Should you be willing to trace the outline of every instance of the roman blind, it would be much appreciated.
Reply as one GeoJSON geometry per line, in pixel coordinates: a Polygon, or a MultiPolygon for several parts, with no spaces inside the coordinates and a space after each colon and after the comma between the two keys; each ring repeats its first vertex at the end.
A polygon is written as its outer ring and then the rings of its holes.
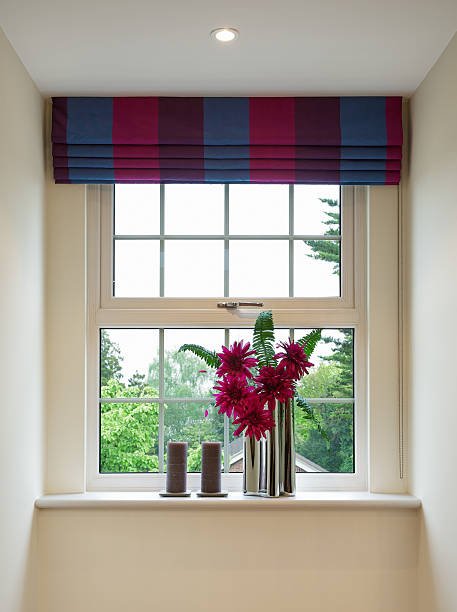
{"type": "Polygon", "coordinates": [[[402,99],[398,97],[57,97],[53,99],[52,124],[52,144],[55,183],[260,183],[397,184],[400,179],[402,147],[402,99]]]}

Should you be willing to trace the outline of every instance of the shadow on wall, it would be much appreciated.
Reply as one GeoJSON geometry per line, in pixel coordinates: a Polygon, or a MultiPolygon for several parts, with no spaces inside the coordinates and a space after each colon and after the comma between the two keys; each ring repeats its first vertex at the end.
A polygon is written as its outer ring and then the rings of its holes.
{"type": "Polygon", "coordinates": [[[437,585],[436,572],[436,564],[433,560],[433,553],[431,547],[430,526],[427,522],[423,500],[423,505],[419,512],[418,562],[417,581],[417,612],[454,612],[454,609],[447,607],[445,603],[439,600],[437,585]]]}
{"type": "Polygon", "coordinates": [[[38,535],[39,511],[34,507],[29,536],[28,546],[26,550],[26,555],[23,579],[23,590],[21,606],[19,608],[21,612],[39,612],[39,552],[38,535]]]}

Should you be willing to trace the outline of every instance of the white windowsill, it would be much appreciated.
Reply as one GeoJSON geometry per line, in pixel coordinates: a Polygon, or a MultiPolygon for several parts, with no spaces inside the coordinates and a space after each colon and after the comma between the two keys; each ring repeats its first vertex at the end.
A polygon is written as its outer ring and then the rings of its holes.
{"type": "Polygon", "coordinates": [[[46,495],[36,499],[36,507],[40,509],[83,509],[87,508],[118,509],[151,509],[158,510],[171,508],[188,509],[212,509],[216,508],[225,509],[239,508],[244,510],[261,508],[276,509],[313,509],[317,508],[338,509],[373,508],[418,509],[422,503],[419,499],[410,495],[380,494],[361,492],[320,492],[300,493],[293,497],[267,498],[243,496],[239,493],[231,493],[225,498],[198,498],[194,492],[190,498],[161,498],[157,492],[88,492],[82,493],[51,495],[46,495]]]}

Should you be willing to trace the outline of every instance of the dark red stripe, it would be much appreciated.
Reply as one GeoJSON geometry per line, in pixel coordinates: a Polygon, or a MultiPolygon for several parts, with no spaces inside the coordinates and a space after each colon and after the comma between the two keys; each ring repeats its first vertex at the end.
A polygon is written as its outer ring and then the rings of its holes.
{"type": "Polygon", "coordinates": [[[391,157],[393,146],[401,147],[403,142],[402,117],[402,97],[387,97],[385,102],[386,122],[386,134],[387,140],[386,157],[387,161],[393,158],[391,157]]]}
{"type": "Polygon", "coordinates": [[[156,148],[158,141],[158,99],[155,97],[134,97],[130,98],[113,98],[113,120],[112,135],[115,178],[119,178],[117,170],[119,166],[118,160],[121,156],[117,144],[136,145],[148,145],[156,148]]]}
{"type": "MultiPolygon", "coordinates": [[[[51,135],[53,143],[59,143],[61,153],[62,157],[67,157],[67,97],[56,97],[52,99],[52,133],[51,135]]],[[[69,180],[68,163],[67,165],[66,176],[62,176],[62,181],[69,180]]]]}
{"type": "MultiPolygon", "coordinates": [[[[258,146],[268,147],[275,144],[281,146],[292,147],[295,143],[295,105],[294,98],[260,98],[252,97],[249,102],[250,149],[250,175],[258,169],[262,170],[263,162],[256,157],[254,152],[258,146]]],[[[294,167],[291,167],[284,180],[294,183],[295,179],[294,167]]],[[[275,170],[270,170],[271,182],[275,181],[276,175],[275,170]]],[[[296,157],[292,154],[291,159],[296,157]]]]}
{"type": "Polygon", "coordinates": [[[142,97],[133,97],[131,98],[113,98],[113,118],[112,141],[113,145],[158,145],[158,99],[154,97],[140,98],[142,97]]]}

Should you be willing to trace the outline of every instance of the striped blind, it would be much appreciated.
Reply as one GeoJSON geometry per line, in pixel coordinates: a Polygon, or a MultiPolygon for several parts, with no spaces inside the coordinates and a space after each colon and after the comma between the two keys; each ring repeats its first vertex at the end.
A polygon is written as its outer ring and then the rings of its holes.
{"type": "Polygon", "coordinates": [[[402,147],[402,101],[399,97],[126,97],[57,97],[53,99],[52,136],[54,175],[56,183],[266,183],[339,184],[397,184],[400,179],[402,147]]]}

